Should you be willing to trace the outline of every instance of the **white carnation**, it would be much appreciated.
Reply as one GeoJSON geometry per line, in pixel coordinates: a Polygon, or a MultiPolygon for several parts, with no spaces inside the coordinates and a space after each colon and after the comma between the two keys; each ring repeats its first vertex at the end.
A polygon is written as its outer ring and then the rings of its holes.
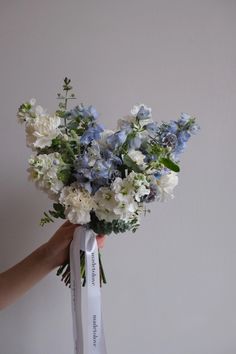
{"type": "Polygon", "coordinates": [[[91,219],[90,214],[91,210],[93,210],[96,206],[94,200],[88,192],[84,190],[79,189],[76,184],[72,184],[71,186],[67,186],[62,189],[59,199],[60,203],[65,206],[65,214],[67,218],[71,223],[78,224],[85,224],[89,223],[91,219]]]}
{"type": "Polygon", "coordinates": [[[160,201],[165,201],[170,198],[172,199],[174,198],[173,191],[176,186],[177,186],[178,182],[178,176],[175,172],[171,172],[167,174],[160,177],[160,179],[157,179],[158,190],[157,199],[160,201]]]}
{"type": "Polygon", "coordinates": [[[29,120],[31,121],[26,122],[26,136],[27,144],[29,147],[36,148],[43,148],[47,146],[51,146],[52,140],[56,138],[57,136],[61,134],[59,127],[61,123],[61,121],[60,117],[55,116],[51,117],[47,115],[39,115],[41,116],[36,116],[36,118],[29,120]]]}

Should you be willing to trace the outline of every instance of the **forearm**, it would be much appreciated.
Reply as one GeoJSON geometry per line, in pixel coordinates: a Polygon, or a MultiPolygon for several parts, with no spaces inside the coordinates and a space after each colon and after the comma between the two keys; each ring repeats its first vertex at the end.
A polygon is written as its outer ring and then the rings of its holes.
{"type": "Polygon", "coordinates": [[[44,244],[37,249],[31,254],[23,260],[8,270],[0,274],[0,309],[2,309],[13,302],[19,297],[32,287],[46,275],[56,267],[55,263],[49,253],[47,244],[44,244]]]}

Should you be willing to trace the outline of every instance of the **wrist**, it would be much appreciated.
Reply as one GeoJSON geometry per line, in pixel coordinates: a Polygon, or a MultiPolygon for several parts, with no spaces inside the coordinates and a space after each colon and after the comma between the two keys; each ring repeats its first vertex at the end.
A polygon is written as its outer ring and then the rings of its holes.
{"type": "Polygon", "coordinates": [[[46,242],[46,243],[39,247],[38,252],[39,250],[40,258],[46,267],[49,271],[54,269],[55,267],[56,269],[57,263],[56,265],[55,255],[54,255],[48,242],[46,242]]]}

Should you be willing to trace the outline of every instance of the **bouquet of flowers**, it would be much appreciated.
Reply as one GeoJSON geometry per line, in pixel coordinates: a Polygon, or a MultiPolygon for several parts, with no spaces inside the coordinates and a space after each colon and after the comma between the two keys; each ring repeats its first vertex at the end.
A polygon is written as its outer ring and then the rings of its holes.
{"type": "MultiPolygon", "coordinates": [[[[173,190],[178,183],[179,161],[180,154],[184,151],[188,139],[200,129],[195,118],[183,112],[178,120],[158,123],[152,120],[152,110],[144,104],[135,105],[128,116],[118,120],[118,125],[115,131],[105,129],[97,120],[98,116],[97,112],[93,106],[77,105],[72,109],[68,109],[68,102],[75,99],[70,79],[64,78],[63,92],[57,94],[59,106],[56,112],[52,115],[36,103],[35,98],[23,103],[18,110],[17,115],[19,122],[25,124],[27,146],[33,150],[33,154],[29,160],[29,175],[39,189],[44,190],[53,201],[52,210],[45,212],[41,222],[41,226],[58,218],[67,219],[72,223],[84,225],[99,234],[122,233],[128,230],[136,231],[140,223],[140,216],[150,210],[146,207],[151,201],[163,201],[173,198],[173,190]]],[[[66,284],[70,284],[70,264],[64,264],[58,270],[66,284]]],[[[83,251],[81,251],[81,275],[84,286],[86,279],[83,258],[83,251]]],[[[106,282],[100,254],[99,259],[101,274],[100,282],[106,282]]]]}

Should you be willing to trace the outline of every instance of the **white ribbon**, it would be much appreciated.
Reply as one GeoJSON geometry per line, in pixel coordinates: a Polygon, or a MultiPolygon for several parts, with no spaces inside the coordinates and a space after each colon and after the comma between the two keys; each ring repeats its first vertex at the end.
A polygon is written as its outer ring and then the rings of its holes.
{"type": "Polygon", "coordinates": [[[107,354],[102,319],[100,280],[100,274],[97,241],[96,240],[96,234],[90,229],[83,226],[80,226],[75,229],[73,239],[70,248],[71,296],[72,302],[72,308],[73,326],[75,349],[75,354],[107,354]],[[85,251],[85,264],[86,274],[85,297],[86,309],[82,309],[81,273],[80,270],[80,250],[85,251]],[[86,312],[86,318],[83,319],[83,312],[86,312]]]}

